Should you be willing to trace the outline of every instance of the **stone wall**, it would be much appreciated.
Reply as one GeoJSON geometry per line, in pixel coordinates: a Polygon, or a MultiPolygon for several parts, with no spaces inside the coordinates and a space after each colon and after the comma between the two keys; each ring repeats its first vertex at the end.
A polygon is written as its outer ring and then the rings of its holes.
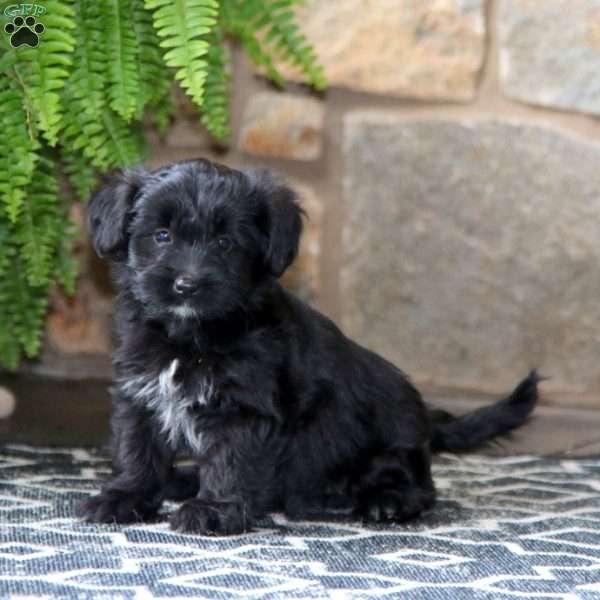
{"type": "MultiPolygon", "coordinates": [[[[152,164],[203,155],[234,165],[267,165],[287,175],[301,193],[310,217],[299,263],[286,277],[286,284],[319,306],[350,334],[397,363],[430,392],[500,392],[535,365],[550,379],[545,385],[545,402],[600,407],[600,122],[600,0],[309,0],[299,19],[323,62],[331,87],[323,96],[313,95],[286,70],[291,82],[284,92],[276,91],[253,70],[238,49],[234,51],[233,135],[225,147],[214,148],[185,104],[167,139],[153,141],[152,164]]],[[[70,305],[57,298],[42,368],[53,372],[65,368],[97,373],[107,352],[107,297],[104,291],[95,298],[92,289],[105,290],[106,278],[91,262],[80,295],[70,305]]]]}

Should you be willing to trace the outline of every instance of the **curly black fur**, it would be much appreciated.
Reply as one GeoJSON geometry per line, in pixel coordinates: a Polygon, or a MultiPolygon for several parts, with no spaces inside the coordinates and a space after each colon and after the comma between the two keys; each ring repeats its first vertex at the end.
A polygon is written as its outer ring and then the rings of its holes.
{"type": "Polygon", "coordinates": [[[85,519],[97,522],[124,522],[153,518],[166,496],[185,501],[170,519],[174,529],[203,534],[234,534],[251,528],[254,520],[269,511],[282,510],[293,517],[323,512],[331,508],[346,508],[366,520],[408,520],[434,505],[435,492],[430,470],[430,449],[468,449],[523,423],[536,403],[536,377],[533,373],[507,400],[458,419],[439,414],[431,419],[418,392],[397,367],[345,337],[332,322],[282,289],[276,280],[296,257],[302,226],[302,212],[292,191],[266,171],[237,171],[202,160],[176,163],[153,172],[129,171],[110,180],[91,198],[88,216],[96,252],[110,260],[119,292],[116,319],[119,343],[114,356],[113,475],[99,494],[86,500],[80,509],[85,519]],[[173,468],[179,451],[190,454],[198,467],[186,472],[173,468]]]}

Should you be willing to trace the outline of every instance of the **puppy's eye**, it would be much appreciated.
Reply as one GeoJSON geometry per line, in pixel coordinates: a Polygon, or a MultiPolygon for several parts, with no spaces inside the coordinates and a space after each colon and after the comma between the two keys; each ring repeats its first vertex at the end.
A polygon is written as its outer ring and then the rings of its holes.
{"type": "Polygon", "coordinates": [[[226,237],[221,237],[217,239],[220,248],[225,251],[229,250],[232,247],[233,243],[231,239],[226,237]]]}
{"type": "Polygon", "coordinates": [[[160,244],[164,244],[169,243],[172,241],[171,235],[169,231],[165,229],[160,229],[155,232],[154,237],[155,241],[160,244]]]}

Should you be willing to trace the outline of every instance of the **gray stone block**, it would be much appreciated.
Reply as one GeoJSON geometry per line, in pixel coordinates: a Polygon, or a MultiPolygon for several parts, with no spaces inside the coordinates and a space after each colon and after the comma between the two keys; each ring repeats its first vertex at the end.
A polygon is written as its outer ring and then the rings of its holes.
{"type": "Polygon", "coordinates": [[[343,322],[348,332],[370,347],[379,351],[421,382],[446,387],[492,391],[510,388],[530,367],[541,367],[555,388],[583,394],[600,391],[600,146],[558,131],[516,122],[424,120],[411,123],[391,112],[354,112],[346,116],[344,138],[344,190],[346,217],[343,235],[344,256],[342,271],[343,322]]]}
{"type": "Polygon", "coordinates": [[[499,13],[500,53],[500,71],[503,91],[507,96],[529,103],[598,114],[600,108],[600,0],[547,0],[541,1],[521,0],[501,0],[499,13]]]}

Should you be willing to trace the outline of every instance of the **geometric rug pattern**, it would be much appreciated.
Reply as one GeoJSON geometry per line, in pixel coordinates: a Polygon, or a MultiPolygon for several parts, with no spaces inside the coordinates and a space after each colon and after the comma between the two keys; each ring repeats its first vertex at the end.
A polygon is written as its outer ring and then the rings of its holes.
{"type": "Polygon", "coordinates": [[[252,533],[223,538],[182,535],[170,530],[166,521],[125,526],[87,524],[73,518],[73,507],[84,496],[97,490],[110,469],[106,457],[84,448],[48,448],[0,445],[0,598],[152,599],[156,598],[349,600],[386,599],[458,600],[485,599],[600,599],[600,459],[550,459],[527,456],[496,458],[477,455],[444,455],[436,457],[433,472],[440,497],[434,509],[412,524],[369,527],[348,520],[291,522],[276,514],[261,522],[252,533]]]}

